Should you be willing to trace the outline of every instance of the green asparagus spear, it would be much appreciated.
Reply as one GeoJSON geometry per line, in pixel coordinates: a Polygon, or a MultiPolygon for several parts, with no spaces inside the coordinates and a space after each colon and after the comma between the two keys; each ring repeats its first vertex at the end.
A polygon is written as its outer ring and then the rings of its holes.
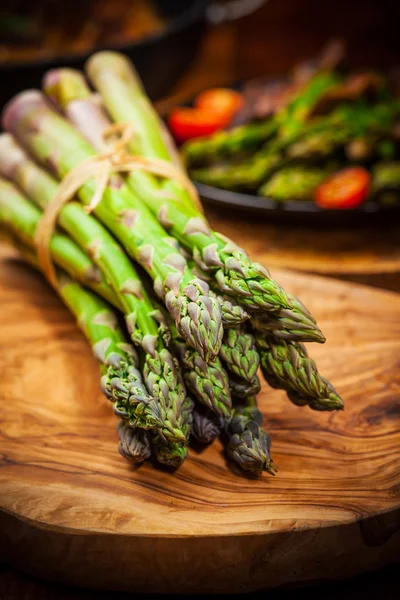
{"type": "Polygon", "coordinates": [[[346,145],[353,137],[350,124],[344,123],[336,127],[328,127],[322,131],[313,132],[300,138],[287,147],[286,152],[286,156],[290,162],[296,160],[300,160],[304,163],[310,161],[326,159],[333,155],[338,149],[346,145]]]}
{"type": "Polygon", "coordinates": [[[271,441],[268,434],[262,427],[262,415],[256,406],[256,402],[254,398],[249,398],[246,403],[235,409],[234,415],[226,427],[227,431],[228,441],[226,447],[227,454],[231,458],[243,469],[255,475],[261,475],[264,470],[274,476],[276,472],[276,468],[270,456],[271,441]]]}
{"type": "Polygon", "coordinates": [[[231,412],[231,402],[228,377],[218,357],[213,364],[207,364],[196,351],[189,347],[182,339],[175,335],[176,331],[172,331],[172,337],[179,356],[183,372],[184,380],[187,387],[197,399],[215,413],[229,419],[231,412]]]}
{"type": "Polygon", "coordinates": [[[372,170],[372,188],[374,193],[390,190],[391,191],[400,191],[400,162],[391,161],[389,162],[382,162],[375,165],[372,170]]]}
{"type": "Polygon", "coordinates": [[[278,122],[272,118],[261,121],[240,125],[232,129],[220,131],[210,136],[198,138],[185,143],[182,148],[182,157],[187,167],[191,169],[206,166],[212,164],[221,159],[232,158],[255,151],[270,138],[276,134],[278,129],[278,122]]]}
{"type": "MultiPolygon", "coordinates": [[[[310,313],[308,321],[304,318],[299,319],[298,312],[287,310],[282,310],[278,317],[271,315],[266,315],[259,313],[254,314],[251,319],[251,325],[252,329],[261,333],[268,333],[275,338],[292,341],[305,342],[311,342],[320,341],[320,339],[316,338],[315,329],[313,325],[313,319],[310,313]]],[[[307,315],[307,310],[304,306],[304,315],[307,315]]]]}
{"type": "MultiPolygon", "coordinates": [[[[207,360],[213,359],[218,352],[222,333],[220,309],[216,301],[208,296],[208,286],[191,273],[179,252],[168,243],[165,232],[142,203],[119,177],[114,176],[107,186],[102,199],[95,209],[95,214],[116,236],[130,255],[142,265],[153,279],[156,292],[163,298],[168,309],[173,316],[182,335],[207,360]]],[[[3,123],[5,130],[13,133],[35,158],[54,172],[58,177],[62,177],[86,159],[95,156],[95,151],[73,127],[53,110],[41,93],[33,90],[21,94],[9,102],[3,113],[3,123]]],[[[89,204],[95,191],[94,181],[90,180],[79,189],[79,197],[84,204],[89,204]]]]}
{"type": "Polygon", "coordinates": [[[321,376],[318,371],[315,362],[309,358],[305,347],[302,343],[274,339],[267,335],[257,334],[256,339],[256,344],[259,352],[262,372],[269,385],[274,388],[286,390],[290,399],[299,405],[307,405],[315,410],[326,411],[339,410],[343,409],[343,401],[330,382],[321,376]]]}
{"type": "MultiPolygon", "coordinates": [[[[271,279],[268,271],[259,264],[251,262],[244,251],[224,236],[211,231],[203,216],[185,203],[181,192],[178,199],[168,198],[153,189],[153,193],[142,197],[160,221],[180,243],[191,251],[198,264],[205,270],[209,269],[214,274],[220,289],[230,295],[236,296],[238,301],[247,309],[255,310],[260,309],[273,312],[289,308],[302,315],[303,307],[295,298],[289,297],[279,285],[271,279]]],[[[92,140],[100,140],[105,127],[104,115],[100,116],[90,100],[79,100],[79,116],[77,116],[76,103],[74,99],[74,91],[79,82],[84,89],[85,83],[77,72],[76,82],[69,93],[60,90],[69,85],[70,72],[65,80],[61,69],[51,79],[51,94],[55,97],[64,99],[68,97],[69,102],[62,107],[86,136],[92,140]]],[[[122,106],[121,110],[130,111],[123,102],[122,89],[126,95],[135,95],[136,86],[133,90],[123,81],[119,81],[118,87],[120,94],[117,104],[113,94],[110,100],[109,91],[105,90],[105,100],[109,99],[113,114],[121,118],[124,113],[120,112],[118,106],[122,106]]],[[[96,63],[96,81],[102,77],[100,54],[96,63]]],[[[129,175],[128,180],[136,194],[140,195],[136,180],[129,175]]],[[[325,340],[314,322],[315,338],[319,341],[325,340]]],[[[119,79],[118,67],[115,74],[109,64],[105,72],[119,79]]],[[[115,57],[118,63],[121,57],[111,54],[111,64],[115,57]]],[[[129,63],[123,67],[130,69],[129,63]]],[[[136,115],[133,109],[132,118],[136,115]]],[[[174,187],[173,193],[178,193],[174,187]]],[[[108,62],[110,56],[106,54],[108,62]]],[[[130,77],[136,77],[131,73],[130,77]]]]}
{"type": "Polygon", "coordinates": [[[305,201],[312,200],[314,191],[329,174],[326,169],[305,167],[304,166],[285,167],[276,173],[259,189],[258,194],[262,196],[269,197],[279,201],[296,200],[305,201]]]}

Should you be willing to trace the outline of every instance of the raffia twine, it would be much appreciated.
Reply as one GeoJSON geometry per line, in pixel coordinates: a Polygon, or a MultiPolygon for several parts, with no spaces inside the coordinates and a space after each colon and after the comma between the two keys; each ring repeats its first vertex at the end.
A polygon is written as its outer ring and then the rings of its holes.
{"type": "Polygon", "coordinates": [[[116,123],[107,128],[103,133],[103,139],[104,149],[96,155],[86,159],[76,166],[63,178],[53,199],[46,207],[36,229],[35,236],[35,244],[38,258],[42,270],[48,280],[53,286],[57,287],[57,279],[50,251],[50,242],[56,226],[59,213],[62,207],[73,199],[80,188],[92,178],[95,182],[95,191],[89,204],[83,208],[88,215],[98,206],[110,181],[111,176],[116,173],[126,173],[138,170],[144,171],[160,177],[174,179],[186,189],[196,207],[202,212],[204,212],[196,189],[182,169],[176,165],[163,160],[130,155],[127,150],[127,146],[136,133],[132,123],[116,123]]]}

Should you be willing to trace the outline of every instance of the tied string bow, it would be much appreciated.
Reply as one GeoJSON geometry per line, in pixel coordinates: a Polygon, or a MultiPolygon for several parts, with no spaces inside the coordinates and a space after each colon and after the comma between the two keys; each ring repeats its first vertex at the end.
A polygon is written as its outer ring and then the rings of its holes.
{"type": "Polygon", "coordinates": [[[191,182],[182,169],[176,165],[160,159],[150,159],[142,156],[132,155],[127,152],[127,146],[135,134],[135,129],[131,123],[117,123],[110,126],[103,132],[104,150],[94,156],[87,158],[70,171],[62,180],[53,199],[46,207],[36,229],[35,236],[35,244],[39,262],[44,274],[53,287],[57,287],[57,279],[50,252],[50,242],[55,229],[59,213],[62,207],[74,198],[80,187],[93,178],[95,183],[95,191],[89,204],[84,207],[85,212],[89,214],[94,210],[100,202],[111,178],[114,173],[127,173],[137,170],[141,170],[156,176],[176,180],[188,193],[196,208],[203,212],[196,188],[191,182]]]}

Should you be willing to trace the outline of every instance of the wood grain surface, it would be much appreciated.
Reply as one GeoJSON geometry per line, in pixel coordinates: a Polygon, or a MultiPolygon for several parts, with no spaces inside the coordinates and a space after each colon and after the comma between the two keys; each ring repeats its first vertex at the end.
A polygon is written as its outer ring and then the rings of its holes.
{"type": "Polygon", "coordinates": [[[228,464],[219,442],[199,454],[194,451],[176,474],[146,464],[135,470],[116,453],[115,421],[109,404],[100,394],[98,369],[87,345],[67,311],[37,275],[16,261],[3,256],[0,271],[1,314],[0,319],[1,367],[0,440],[0,544],[2,560],[41,577],[83,586],[153,592],[231,592],[342,577],[377,568],[399,558],[400,536],[400,376],[400,296],[347,283],[278,271],[273,274],[291,291],[301,296],[314,312],[329,342],[311,349],[323,373],[333,380],[346,402],[346,410],[339,414],[319,414],[290,405],[283,392],[263,388],[259,401],[273,440],[273,456],[280,468],[278,477],[246,478],[228,464]]]}

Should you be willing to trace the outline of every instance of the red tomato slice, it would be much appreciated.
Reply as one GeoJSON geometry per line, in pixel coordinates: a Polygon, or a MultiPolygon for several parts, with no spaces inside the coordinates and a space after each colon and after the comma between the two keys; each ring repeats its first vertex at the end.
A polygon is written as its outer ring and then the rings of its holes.
{"type": "Polygon", "coordinates": [[[177,141],[182,142],[194,138],[211,134],[225,127],[229,124],[230,119],[219,113],[208,110],[203,110],[196,108],[191,108],[181,107],[173,110],[169,117],[168,123],[171,131],[177,141]]]}
{"type": "Polygon", "coordinates": [[[196,108],[204,110],[215,111],[232,118],[237,111],[243,106],[244,101],[243,97],[239,92],[225,88],[213,88],[215,89],[210,89],[199,94],[196,98],[194,103],[196,108]]]}
{"type": "Polygon", "coordinates": [[[316,189],[314,196],[315,203],[321,208],[336,209],[354,208],[360,205],[366,199],[370,184],[371,177],[367,170],[361,167],[351,167],[339,171],[331,176],[316,189]]]}

